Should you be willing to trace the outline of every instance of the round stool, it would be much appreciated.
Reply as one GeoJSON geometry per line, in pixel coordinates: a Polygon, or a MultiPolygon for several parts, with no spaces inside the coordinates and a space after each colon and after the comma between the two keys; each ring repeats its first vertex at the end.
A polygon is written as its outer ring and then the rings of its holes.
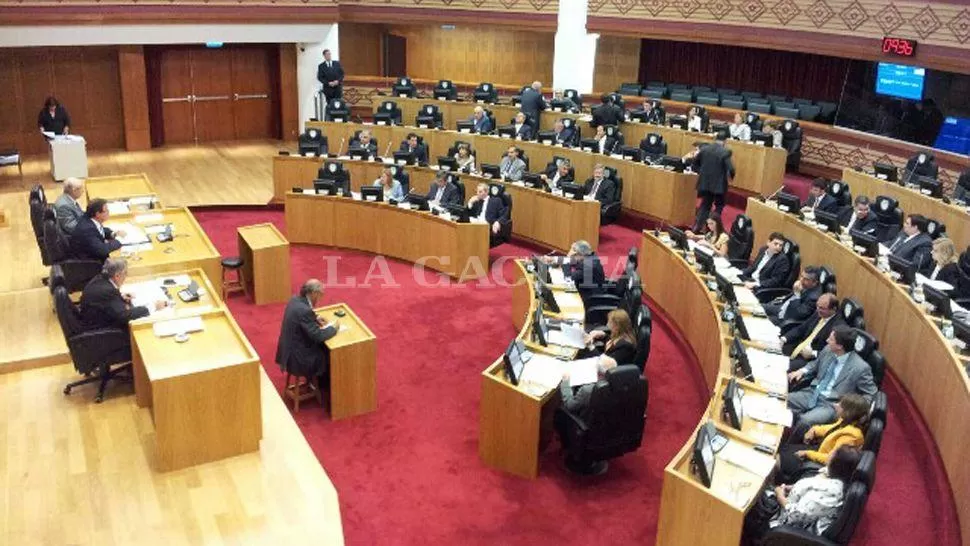
{"type": "Polygon", "coordinates": [[[228,294],[231,294],[236,292],[245,291],[245,281],[242,268],[244,261],[241,257],[226,257],[221,260],[222,270],[222,299],[225,301],[228,294]],[[230,272],[236,272],[232,275],[230,272]]]}

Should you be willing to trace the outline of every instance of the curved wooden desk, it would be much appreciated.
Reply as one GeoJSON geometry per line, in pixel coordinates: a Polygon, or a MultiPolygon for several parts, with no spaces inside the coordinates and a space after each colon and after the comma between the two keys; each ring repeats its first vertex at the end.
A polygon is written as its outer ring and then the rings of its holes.
{"type": "Polygon", "coordinates": [[[747,210],[756,231],[756,240],[763,240],[768,233],[777,231],[798,242],[803,264],[823,264],[829,266],[837,276],[840,293],[856,298],[864,305],[867,330],[879,339],[881,352],[886,356],[889,367],[912,397],[934,437],[947,473],[960,519],[961,531],[965,541],[970,535],[970,468],[966,463],[966,442],[970,435],[970,421],[962,417],[970,414],[970,384],[960,359],[936,326],[904,289],[878,270],[869,260],[861,257],[830,235],[822,232],[795,218],[756,200],[749,199],[747,210]]]}
{"type": "Polygon", "coordinates": [[[383,203],[358,201],[344,197],[332,197],[313,194],[298,194],[290,192],[285,195],[285,214],[288,237],[291,243],[306,243],[353,249],[392,257],[415,263],[446,274],[461,281],[482,277],[488,273],[489,228],[484,224],[463,224],[444,219],[426,212],[418,212],[383,203]]]}
{"type": "Polygon", "coordinates": [[[144,172],[136,174],[86,178],[85,183],[85,195],[88,202],[95,198],[103,198],[110,202],[117,201],[128,201],[134,198],[150,199],[154,208],[162,208],[159,201],[157,191],[144,172]]]}
{"type": "MultiPolygon", "coordinates": [[[[645,164],[563,147],[491,136],[462,133],[455,131],[424,129],[395,126],[379,126],[348,123],[308,122],[307,127],[316,127],[327,135],[330,145],[336,151],[342,138],[345,144],[339,152],[344,153],[354,133],[368,128],[378,140],[380,153],[387,151],[389,142],[391,151],[397,150],[400,142],[411,132],[421,135],[429,146],[429,163],[437,163],[438,156],[445,156],[457,140],[469,142],[476,154],[476,166],[484,163],[499,164],[503,155],[511,145],[521,148],[529,159],[531,172],[542,172],[555,157],[568,158],[572,163],[579,184],[592,176],[593,167],[599,163],[615,168],[624,181],[622,203],[627,211],[677,225],[685,225],[693,221],[696,207],[696,175],[673,172],[651,167],[645,164]]],[[[740,173],[736,180],[742,179],[740,173]]]]}
{"type": "MultiPolygon", "coordinates": [[[[503,183],[512,198],[512,234],[537,244],[566,252],[575,240],[587,240],[596,250],[599,240],[600,205],[594,202],[573,200],[511,183],[503,183]]],[[[278,195],[281,200],[292,187],[309,187],[323,161],[322,159],[296,156],[275,156],[274,161],[274,195],[278,195]]],[[[361,186],[373,183],[378,177],[385,164],[375,161],[362,161],[345,159],[341,161],[351,175],[351,184],[353,191],[359,191],[361,186]]],[[[425,195],[429,190],[438,170],[430,167],[406,166],[412,190],[425,195]]],[[[473,196],[477,183],[489,183],[502,181],[464,173],[461,177],[466,189],[466,198],[473,196]]]]}

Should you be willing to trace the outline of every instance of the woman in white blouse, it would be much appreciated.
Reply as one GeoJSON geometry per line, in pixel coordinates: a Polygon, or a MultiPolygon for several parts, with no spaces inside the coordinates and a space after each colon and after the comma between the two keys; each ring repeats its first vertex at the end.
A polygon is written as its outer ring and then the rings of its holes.
{"type": "Polygon", "coordinates": [[[687,127],[689,131],[694,131],[701,132],[703,129],[703,120],[699,113],[699,109],[695,106],[690,108],[688,112],[688,122],[687,127]]]}
{"type": "Polygon", "coordinates": [[[814,476],[801,479],[793,485],[781,485],[775,488],[775,494],[780,510],[769,522],[770,527],[787,525],[812,531],[820,535],[838,518],[850,480],[860,459],[860,452],[855,448],[844,446],[832,452],[829,458],[827,467],[814,476]]]}
{"type": "Polygon", "coordinates": [[[468,146],[464,144],[459,144],[457,151],[454,157],[458,165],[459,171],[470,174],[475,172],[475,157],[471,155],[468,146]]]}
{"type": "Polygon", "coordinates": [[[744,122],[743,117],[741,113],[736,113],[734,116],[734,122],[728,126],[731,138],[743,141],[748,141],[751,137],[751,129],[749,125],[744,122]]]}

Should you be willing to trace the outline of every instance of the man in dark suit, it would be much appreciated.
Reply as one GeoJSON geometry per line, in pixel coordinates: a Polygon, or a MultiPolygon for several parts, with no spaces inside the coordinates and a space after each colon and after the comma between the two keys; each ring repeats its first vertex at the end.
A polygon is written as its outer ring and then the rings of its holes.
{"type": "MultiPolygon", "coordinates": [[[[83,290],[80,301],[81,322],[85,330],[93,330],[103,328],[116,328],[127,329],[129,321],[149,316],[150,312],[148,308],[143,306],[132,307],[130,296],[121,294],[120,289],[127,277],[127,262],[123,259],[107,259],[101,273],[90,280],[83,290]]],[[[156,311],[167,306],[167,300],[160,299],[153,304],[156,311]]]]}
{"type": "Polygon", "coordinates": [[[548,107],[541,93],[541,82],[535,80],[528,89],[523,91],[520,97],[520,111],[526,114],[528,123],[533,128],[533,133],[536,132],[539,126],[539,120],[540,112],[544,110],[548,107]]]}
{"type": "Polygon", "coordinates": [[[522,112],[518,112],[515,117],[513,125],[515,138],[522,140],[532,140],[533,134],[533,127],[528,122],[526,114],[522,112]]]}
{"type": "Polygon", "coordinates": [[[735,176],[735,170],[731,157],[733,152],[724,146],[725,134],[722,132],[717,134],[715,142],[711,144],[695,143],[695,150],[683,158],[685,163],[691,165],[693,170],[698,173],[697,192],[701,202],[697,212],[693,232],[700,233],[704,228],[713,203],[716,214],[721,215],[724,207],[728,186],[735,176]]]}
{"type": "Polygon", "coordinates": [[[854,230],[870,235],[874,235],[879,227],[876,215],[870,212],[870,201],[868,197],[864,195],[858,195],[854,201],[854,208],[849,210],[849,213],[842,219],[841,223],[847,232],[854,230]]]}
{"type": "Polygon", "coordinates": [[[914,263],[919,271],[925,275],[930,274],[936,264],[931,257],[933,239],[925,232],[927,223],[926,218],[918,214],[911,214],[906,217],[901,231],[889,246],[890,254],[914,263]]]}
{"type": "Polygon", "coordinates": [[[794,371],[803,367],[810,361],[816,358],[819,352],[825,347],[829,335],[835,326],[846,325],[843,317],[838,313],[839,301],[835,295],[829,293],[821,294],[816,303],[815,312],[806,320],[786,332],[780,339],[782,346],[782,352],[791,357],[789,371],[794,371]]]}
{"type": "Polygon", "coordinates": [[[809,386],[790,392],[787,401],[788,406],[797,417],[792,432],[792,438],[800,438],[808,428],[814,425],[834,422],[837,417],[835,405],[843,395],[853,393],[861,395],[871,402],[877,391],[869,364],[853,351],[855,345],[856,331],[852,328],[845,326],[839,326],[832,331],[828,338],[826,347],[819,353],[818,357],[799,370],[789,373],[789,380],[796,383],[804,379],[811,379],[809,386]]]}
{"type": "Polygon", "coordinates": [[[342,67],[338,61],[332,60],[330,49],[325,49],[323,52],[324,61],[318,65],[317,78],[322,85],[324,94],[328,102],[334,99],[342,97],[342,82],[344,79],[344,72],[342,67]]]}
{"type": "Polygon", "coordinates": [[[323,286],[319,280],[309,279],[303,284],[298,295],[291,298],[284,311],[275,360],[283,372],[301,377],[316,378],[325,376],[328,371],[328,351],[324,343],[339,332],[339,321],[329,323],[315,314],[314,309],[323,296],[323,286]]]}
{"type": "Polygon", "coordinates": [[[552,189],[559,188],[561,184],[566,183],[573,182],[573,176],[571,173],[571,163],[567,158],[559,161],[557,165],[553,165],[544,173],[540,175],[541,180],[552,189]]]}
{"type": "Polygon", "coordinates": [[[413,154],[419,165],[426,165],[428,162],[428,153],[426,145],[419,142],[417,133],[409,133],[404,141],[400,143],[399,151],[413,154]]]}
{"type": "Polygon", "coordinates": [[[573,282],[584,302],[590,297],[602,293],[605,282],[605,273],[600,259],[594,252],[590,244],[584,240],[579,240],[572,244],[565,260],[561,264],[565,276],[573,282]]]}
{"type": "Polygon", "coordinates": [[[352,149],[358,149],[364,151],[368,157],[376,157],[378,152],[376,143],[374,140],[370,130],[365,129],[360,131],[358,135],[349,142],[348,151],[352,149]]]}
{"type": "Polygon", "coordinates": [[[490,118],[486,114],[484,110],[481,106],[476,106],[471,119],[474,123],[474,132],[480,134],[487,134],[491,132],[493,128],[490,118]]]}
{"type": "Polygon", "coordinates": [[[780,233],[774,232],[769,235],[767,244],[760,249],[756,259],[742,273],[742,278],[749,280],[743,284],[749,289],[764,288],[777,288],[782,286],[789,273],[791,265],[788,259],[782,252],[784,247],[785,237],[780,233]]]}
{"type": "Polygon", "coordinates": [[[802,270],[800,278],[794,283],[791,295],[768,303],[764,305],[764,309],[770,321],[778,326],[787,323],[800,322],[805,320],[815,311],[817,299],[822,295],[822,288],[819,282],[820,268],[813,266],[808,266],[802,270]]]}
{"type": "Polygon", "coordinates": [[[594,128],[605,125],[611,125],[618,126],[624,119],[624,114],[622,109],[614,103],[612,97],[608,94],[601,95],[601,104],[593,110],[590,126],[594,128]]]}
{"type": "Polygon", "coordinates": [[[119,249],[122,245],[115,237],[124,237],[124,232],[115,233],[102,225],[109,217],[106,200],[98,198],[91,200],[82,219],[78,221],[70,238],[70,248],[75,258],[98,260],[105,261],[112,251],[119,249]]]}
{"type": "Polygon", "coordinates": [[[496,243],[501,229],[501,221],[506,218],[507,212],[505,205],[501,197],[497,196],[492,196],[489,191],[489,186],[485,183],[478,183],[476,190],[476,194],[468,202],[469,217],[486,224],[490,226],[490,242],[496,243]]]}
{"type": "Polygon", "coordinates": [[[827,193],[827,182],[822,178],[815,178],[809,191],[809,195],[803,204],[803,208],[812,210],[813,212],[817,210],[834,214],[838,212],[838,201],[833,197],[827,193]]]}
{"type": "Polygon", "coordinates": [[[643,117],[644,121],[651,124],[663,125],[666,120],[665,109],[654,99],[647,98],[643,102],[642,107],[633,111],[633,113],[643,117]]]}
{"type": "Polygon", "coordinates": [[[460,204],[460,198],[458,188],[448,182],[447,172],[439,171],[436,176],[435,182],[432,185],[426,197],[429,201],[441,204],[460,204]]]}
{"type": "Polygon", "coordinates": [[[566,127],[561,119],[555,122],[554,129],[554,143],[566,146],[572,146],[575,141],[576,132],[575,125],[571,123],[570,127],[566,127]]]}
{"type": "Polygon", "coordinates": [[[78,178],[71,177],[64,181],[63,193],[58,197],[53,206],[58,225],[63,232],[68,235],[72,234],[78,222],[84,215],[84,209],[82,209],[78,201],[84,193],[84,181],[78,178]]]}
{"type": "Polygon", "coordinates": [[[597,163],[593,170],[593,176],[584,183],[584,190],[587,199],[594,199],[598,201],[603,205],[607,205],[613,203],[615,199],[616,186],[613,180],[605,177],[605,169],[603,165],[597,163]]]}

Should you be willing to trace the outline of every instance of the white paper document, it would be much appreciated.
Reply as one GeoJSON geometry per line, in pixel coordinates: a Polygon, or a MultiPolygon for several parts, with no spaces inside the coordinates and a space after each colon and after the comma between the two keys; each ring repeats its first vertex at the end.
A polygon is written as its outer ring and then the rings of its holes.
{"type": "Polygon", "coordinates": [[[548,330],[548,342],[552,344],[580,349],[585,348],[584,336],[585,332],[581,326],[576,326],[566,323],[561,323],[560,330],[548,330]]]}
{"type": "Polygon", "coordinates": [[[152,235],[164,232],[170,228],[174,228],[173,224],[156,224],[154,225],[145,226],[144,231],[147,235],[152,235]]]}
{"type": "Polygon", "coordinates": [[[131,304],[134,307],[142,306],[147,308],[151,314],[155,314],[155,302],[168,299],[162,288],[161,282],[157,280],[150,280],[141,282],[124,284],[121,289],[121,293],[130,295],[132,299],[131,304]]]}
{"type": "Polygon", "coordinates": [[[739,305],[749,309],[762,310],[762,307],[760,302],[751,290],[742,286],[734,288],[735,295],[739,305]]]}
{"type": "Polygon", "coordinates": [[[566,279],[565,274],[561,267],[549,267],[548,269],[551,282],[555,285],[561,285],[566,283],[566,279]]]}
{"type": "Polygon", "coordinates": [[[111,201],[106,204],[107,209],[110,215],[120,215],[129,213],[130,209],[129,207],[129,203],[125,201],[111,201]]]}
{"type": "Polygon", "coordinates": [[[793,419],[793,415],[784,402],[771,397],[754,395],[749,394],[742,399],[742,405],[745,416],[758,421],[766,423],[779,425],[790,427],[793,419]]]}
{"type": "Polygon", "coordinates": [[[164,220],[164,216],[159,213],[152,213],[150,214],[144,214],[135,216],[134,221],[141,224],[162,222],[164,220]]]}
{"type": "Polygon", "coordinates": [[[180,319],[157,322],[153,325],[153,332],[158,337],[165,337],[185,333],[201,331],[204,329],[203,322],[201,317],[189,317],[180,319]]]}
{"type": "Polygon", "coordinates": [[[936,280],[932,280],[920,273],[916,273],[916,281],[918,285],[922,285],[929,286],[933,288],[938,290],[945,291],[952,290],[954,287],[950,284],[942,281],[936,280]]]}
{"type": "Polygon", "coordinates": [[[600,356],[576,360],[569,362],[562,362],[569,373],[570,383],[570,387],[578,387],[586,384],[595,383],[598,379],[598,373],[600,360],[600,356]]]}
{"type": "Polygon", "coordinates": [[[890,249],[881,243],[879,243],[878,246],[878,251],[880,256],[888,255],[891,254],[890,249]]]}
{"type": "Polygon", "coordinates": [[[750,447],[733,440],[729,440],[722,450],[717,453],[716,458],[742,468],[750,472],[763,478],[768,476],[773,470],[775,463],[774,457],[770,455],[756,451],[750,447]]]}
{"type": "Polygon", "coordinates": [[[749,335],[750,339],[774,348],[780,348],[780,329],[772,323],[769,319],[747,315],[742,315],[742,319],[749,335]]]}
{"type": "Polygon", "coordinates": [[[524,366],[520,379],[520,384],[530,384],[538,386],[547,391],[557,388],[562,379],[563,373],[562,365],[566,363],[548,355],[536,353],[524,366]]]}
{"type": "Polygon", "coordinates": [[[147,235],[143,229],[130,223],[109,223],[104,225],[115,232],[115,238],[124,246],[141,244],[150,242],[147,235]],[[124,232],[123,237],[117,232],[124,232]]]}
{"type": "Polygon", "coordinates": [[[773,391],[783,393],[787,391],[787,376],[789,364],[789,357],[782,355],[769,353],[755,348],[748,348],[746,352],[751,369],[754,381],[760,385],[773,391]]]}

